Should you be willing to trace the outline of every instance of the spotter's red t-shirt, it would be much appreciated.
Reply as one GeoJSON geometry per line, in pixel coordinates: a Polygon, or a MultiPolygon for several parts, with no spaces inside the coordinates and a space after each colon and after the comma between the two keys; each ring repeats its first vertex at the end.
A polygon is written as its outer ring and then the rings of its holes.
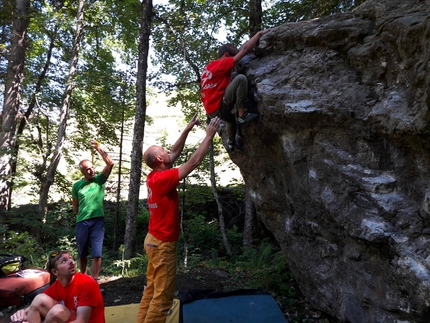
{"type": "Polygon", "coordinates": [[[148,198],[147,198],[150,215],[148,232],[158,239],[167,242],[178,240],[180,232],[179,200],[176,187],[179,185],[179,168],[174,168],[161,171],[152,171],[147,177],[146,181],[148,193],[148,198]]]}

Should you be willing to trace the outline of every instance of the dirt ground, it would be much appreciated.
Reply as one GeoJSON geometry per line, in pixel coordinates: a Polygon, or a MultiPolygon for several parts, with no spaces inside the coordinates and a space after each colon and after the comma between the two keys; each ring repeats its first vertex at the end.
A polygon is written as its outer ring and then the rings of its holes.
{"type": "MultiPolygon", "coordinates": [[[[195,268],[188,271],[178,272],[176,286],[176,292],[183,291],[190,289],[213,289],[219,291],[230,291],[235,289],[234,286],[239,286],[238,281],[234,279],[226,272],[217,269],[195,268]]],[[[146,280],[144,275],[138,277],[113,279],[109,281],[101,281],[101,286],[105,291],[104,298],[105,302],[105,306],[111,306],[135,303],[139,303],[146,280]]],[[[330,319],[319,311],[311,308],[308,302],[304,297],[300,297],[295,303],[287,308],[280,307],[286,318],[289,323],[295,322],[318,323],[334,323],[335,321],[330,319]]]]}
{"type": "MultiPolygon", "coordinates": [[[[219,291],[230,291],[240,288],[237,286],[245,286],[247,282],[241,282],[234,278],[227,272],[218,269],[198,268],[178,271],[176,286],[177,293],[191,289],[211,289],[219,291]]],[[[141,275],[133,278],[125,278],[115,277],[105,278],[100,280],[100,285],[105,291],[104,296],[105,306],[113,306],[126,304],[139,303],[146,280],[145,276],[141,275]]],[[[280,305],[281,310],[289,323],[335,323],[336,321],[329,318],[318,310],[311,308],[307,300],[303,297],[299,296],[294,303],[287,306],[280,305]]],[[[6,308],[0,309],[0,323],[9,323],[9,316],[19,308],[6,308]]],[[[290,284],[294,284],[293,280],[290,284]]]]}
{"type": "MultiPolygon", "coordinates": [[[[111,306],[135,303],[139,303],[142,295],[143,288],[146,282],[146,278],[144,274],[133,278],[123,278],[115,279],[114,277],[112,281],[101,280],[100,286],[105,290],[104,298],[105,302],[105,306],[111,306]]],[[[191,269],[191,271],[179,273],[177,274],[176,289],[177,292],[189,289],[206,289],[225,290],[229,283],[229,274],[218,270],[191,269]]]]}

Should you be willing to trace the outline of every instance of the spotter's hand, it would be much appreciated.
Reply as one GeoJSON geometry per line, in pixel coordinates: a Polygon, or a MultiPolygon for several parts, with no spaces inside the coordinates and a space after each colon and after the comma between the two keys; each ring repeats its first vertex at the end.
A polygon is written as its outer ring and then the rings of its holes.
{"type": "Polygon", "coordinates": [[[95,140],[91,140],[90,143],[92,148],[98,148],[96,147],[100,146],[100,142],[99,142],[95,140]]]}

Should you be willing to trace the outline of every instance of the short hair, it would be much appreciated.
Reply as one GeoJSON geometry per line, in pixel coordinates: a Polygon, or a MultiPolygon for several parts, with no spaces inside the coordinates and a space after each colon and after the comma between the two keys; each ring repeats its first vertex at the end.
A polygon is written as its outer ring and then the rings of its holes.
{"type": "Polygon", "coordinates": [[[83,168],[83,163],[86,162],[92,162],[90,160],[86,159],[82,160],[81,160],[78,165],[79,165],[80,170],[84,169],[83,168]]]}
{"type": "Polygon", "coordinates": [[[238,52],[238,51],[237,47],[230,43],[225,43],[227,44],[222,45],[218,51],[218,58],[221,58],[225,53],[229,53],[230,56],[235,56],[238,52]]]}
{"type": "Polygon", "coordinates": [[[150,146],[145,152],[143,157],[146,164],[148,166],[152,169],[156,166],[157,156],[158,158],[159,152],[161,147],[154,145],[152,146],[150,146]]]}
{"type": "Polygon", "coordinates": [[[61,251],[51,253],[46,265],[46,270],[49,272],[50,276],[50,283],[52,284],[56,279],[56,277],[52,272],[53,269],[57,269],[57,262],[64,254],[68,254],[70,255],[72,254],[68,251],[64,250],[59,250],[61,251]]]}

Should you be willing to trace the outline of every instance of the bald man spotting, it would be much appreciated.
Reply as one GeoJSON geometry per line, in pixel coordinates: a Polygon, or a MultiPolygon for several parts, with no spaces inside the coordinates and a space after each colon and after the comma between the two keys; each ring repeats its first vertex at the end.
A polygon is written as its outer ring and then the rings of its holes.
{"type": "Polygon", "coordinates": [[[176,252],[176,244],[179,237],[180,229],[179,201],[176,186],[201,163],[220,124],[220,119],[217,117],[212,119],[206,128],[206,136],[187,162],[176,168],[172,168],[173,163],[177,160],[184,147],[187,136],[194,126],[201,124],[195,115],[186,127],[183,132],[170,151],[156,145],[148,147],[143,156],[145,162],[152,170],[147,177],[148,205],[150,216],[148,232],[144,242],[144,247],[148,257],[147,278],[147,284],[140,302],[137,323],[165,323],[168,312],[173,302],[175,287],[177,257],[176,252]]]}

